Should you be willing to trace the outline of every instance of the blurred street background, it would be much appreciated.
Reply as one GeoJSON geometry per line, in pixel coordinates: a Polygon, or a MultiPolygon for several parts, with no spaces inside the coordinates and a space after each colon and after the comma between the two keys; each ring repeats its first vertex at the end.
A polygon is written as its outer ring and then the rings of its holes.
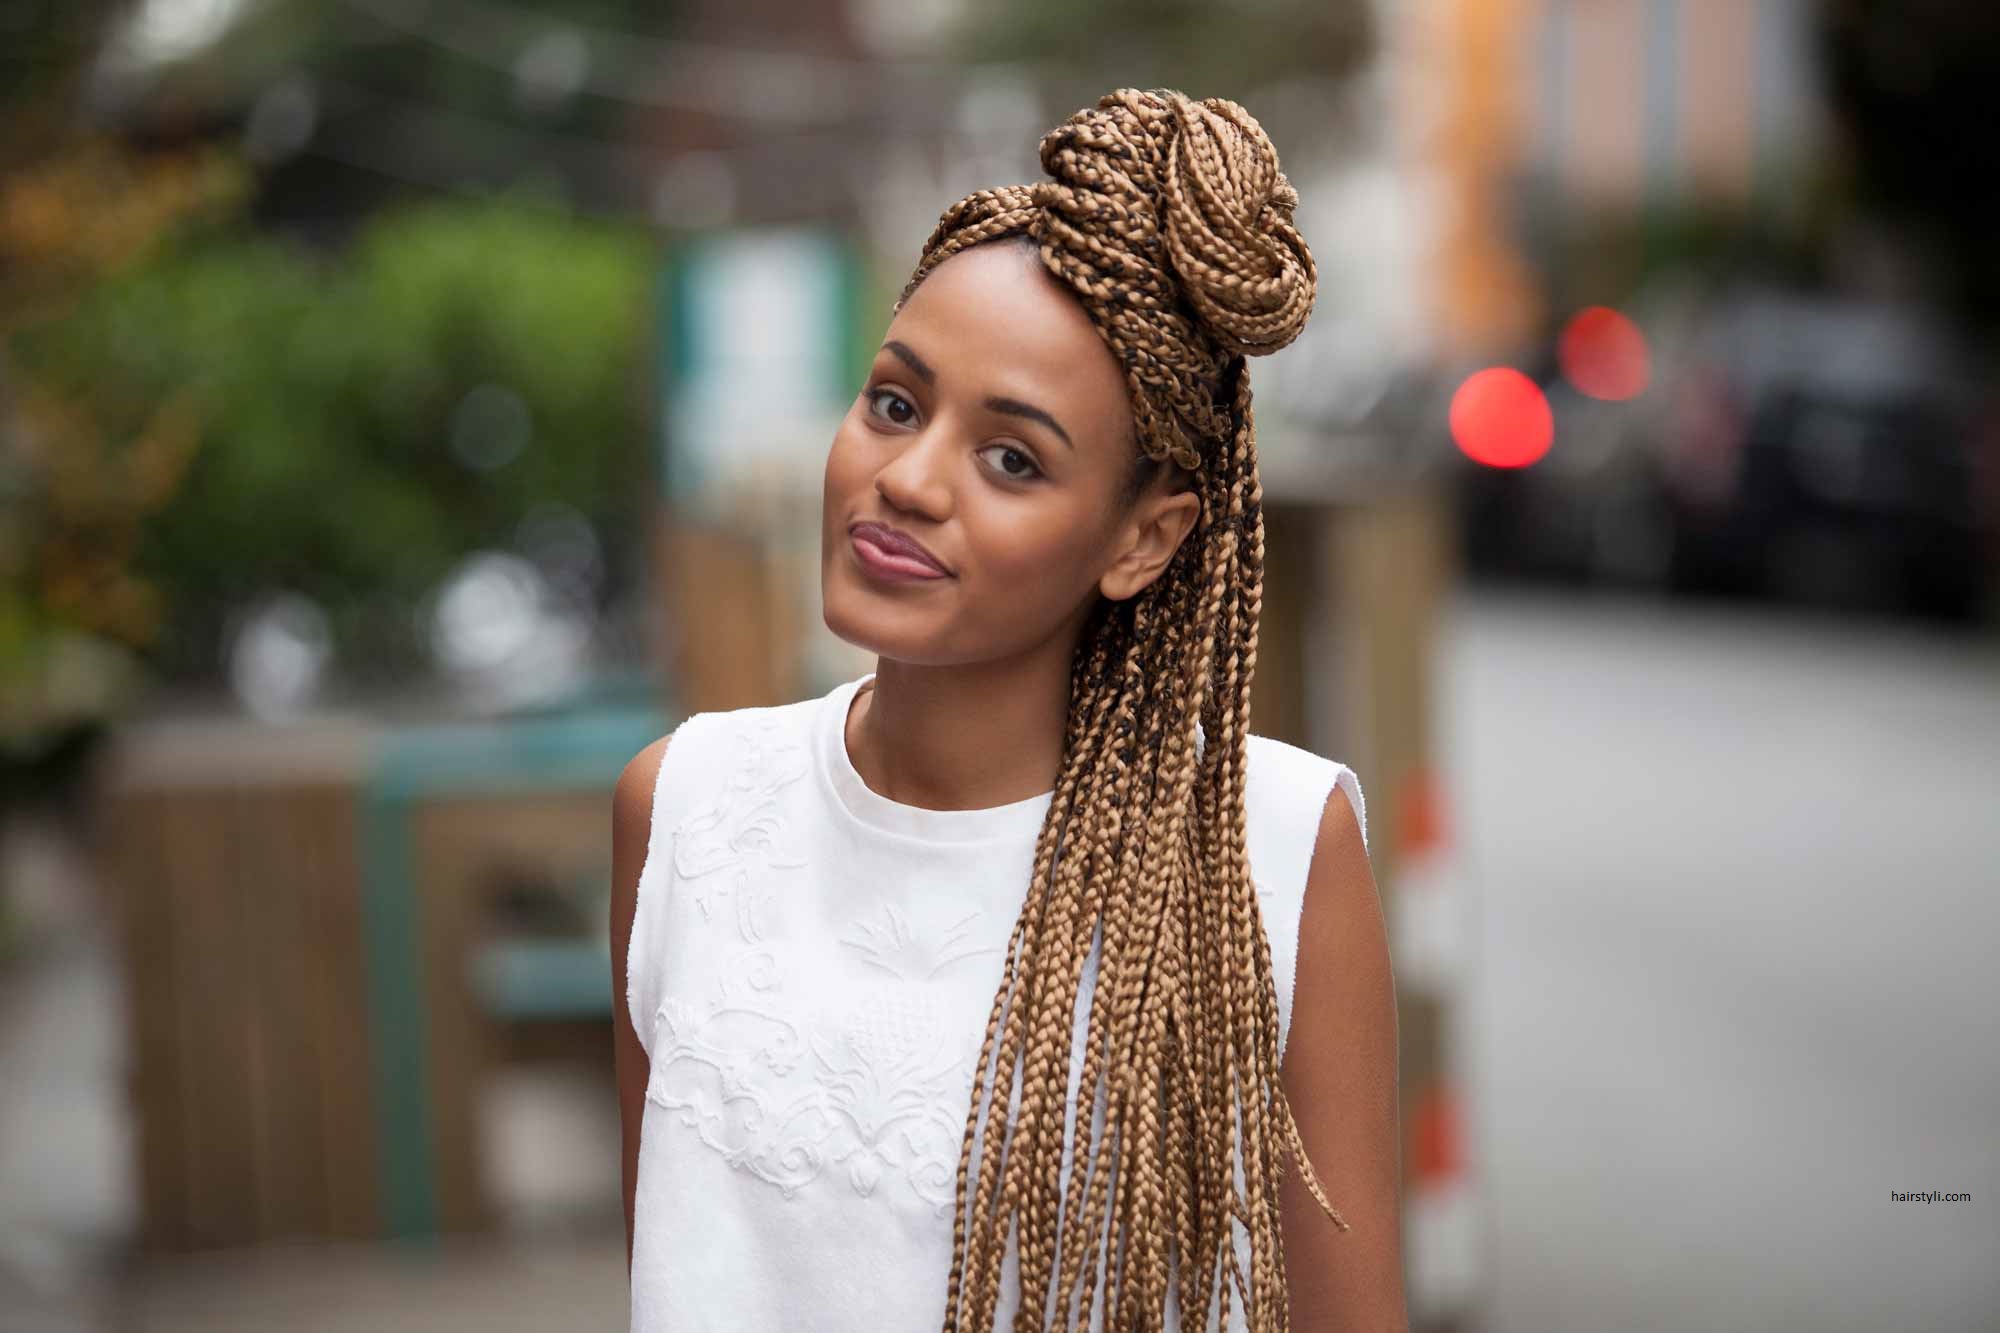
{"type": "Polygon", "coordinates": [[[1363,782],[1400,991],[1408,1281],[1419,1330],[1992,1330],[2000,1312],[2000,241],[2000,9],[1972,0],[1099,0],[978,7],[961,0],[0,0],[0,1330],[615,1328],[626,1322],[607,938],[610,789],[626,760],[689,713],[804,698],[874,666],[820,622],[817,530],[823,454],[938,211],[970,188],[1034,179],[1039,134],[1110,88],[1168,86],[1243,102],[1277,143],[1321,277],[1308,334],[1254,371],[1271,556],[1252,727],[1353,764],[1363,782]]]}

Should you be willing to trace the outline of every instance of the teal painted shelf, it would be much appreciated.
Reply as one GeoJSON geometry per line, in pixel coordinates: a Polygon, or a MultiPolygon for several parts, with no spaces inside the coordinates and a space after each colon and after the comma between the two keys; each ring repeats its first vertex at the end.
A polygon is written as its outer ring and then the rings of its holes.
{"type": "Polygon", "coordinates": [[[607,1017],[611,1014],[612,963],[603,941],[591,940],[509,940],[487,945],[474,961],[474,981],[487,1013],[510,1021],[607,1017]]]}
{"type": "MultiPolygon", "coordinates": [[[[425,1009],[411,826],[412,807],[426,799],[613,787],[625,764],[647,744],[670,731],[679,719],[657,707],[626,702],[593,702],[568,710],[500,720],[413,727],[390,733],[362,794],[360,829],[369,1015],[375,1071],[385,1221],[389,1234],[415,1240],[433,1238],[438,1230],[433,1117],[428,1097],[428,1016],[425,1009]]],[[[583,1012],[588,991],[597,987],[596,1012],[609,1012],[609,958],[597,972],[577,956],[514,953],[474,963],[497,978],[500,1013],[583,1012]]]]}

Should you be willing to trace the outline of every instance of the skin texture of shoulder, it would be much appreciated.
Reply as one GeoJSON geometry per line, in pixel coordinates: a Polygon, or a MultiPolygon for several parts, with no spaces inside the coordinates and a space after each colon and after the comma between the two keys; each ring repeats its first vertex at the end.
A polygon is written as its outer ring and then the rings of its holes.
{"type": "Polygon", "coordinates": [[[1352,1228],[1343,1234],[1321,1210],[1295,1169],[1285,1174],[1280,1203],[1293,1328],[1320,1330],[1408,1330],[1402,1273],[1397,1086],[1397,1018],[1385,921],[1367,852],[1350,800],[1336,784],[1323,810],[1304,894],[1291,1023],[1281,1078],[1309,1158],[1330,1201],[1352,1228]]]}
{"type": "Polygon", "coordinates": [[[613,974],[614,1062],[621,1117],[623,1198],[629,1267],[631,1258],[638,1154],[645,1096],[650,1071],[648,1056],[633,1026],[627,1002],[627,956],[641,874],[649,842],[653,794],[670,737],[663,737],[648,746],[626,764],[613,794],[612,887],[609,923],[613,974]]]}

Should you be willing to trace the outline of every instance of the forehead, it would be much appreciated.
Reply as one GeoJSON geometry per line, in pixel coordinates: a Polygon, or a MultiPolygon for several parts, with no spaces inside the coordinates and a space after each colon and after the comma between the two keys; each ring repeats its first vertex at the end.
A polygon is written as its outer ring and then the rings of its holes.
{"type": "Polygon", "coordinates": [[[904,304],[885,336],[905,342],[937,371],[941,394],[1005,394],[1031,398],[1058,415],[1074,434],[1080,422],[1094,433],[1130,426],[1124,378],[1115,357],[1080,304],[1030,250],[1010,243],[979,245],[952,257],[928,274],[904,304]]]}

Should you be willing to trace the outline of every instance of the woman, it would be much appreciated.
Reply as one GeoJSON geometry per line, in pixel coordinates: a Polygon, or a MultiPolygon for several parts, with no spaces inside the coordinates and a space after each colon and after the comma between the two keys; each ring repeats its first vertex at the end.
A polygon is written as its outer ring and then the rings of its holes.
{"type": "Polygon", "coordinates": [[[615,795],[613,938],[620,994],[617,1045],[634,1329],[1401,1328],[1394,998],[1358,783],[1344,765],[1246,731],[1263,576],[1263,531],[1246,358],[1289,344],[1311,311],[1317,273],[1291,218],[1297,198],[1260,126],[1234,102],[1124,89],[1070,118],[1040,145],[1047,181],[968,195],[942,214],[826,461],[822,558],[824,615],[833,632],[878,654],[877,670],[802,703],[695,716],[632,761],[615,795]]]}

